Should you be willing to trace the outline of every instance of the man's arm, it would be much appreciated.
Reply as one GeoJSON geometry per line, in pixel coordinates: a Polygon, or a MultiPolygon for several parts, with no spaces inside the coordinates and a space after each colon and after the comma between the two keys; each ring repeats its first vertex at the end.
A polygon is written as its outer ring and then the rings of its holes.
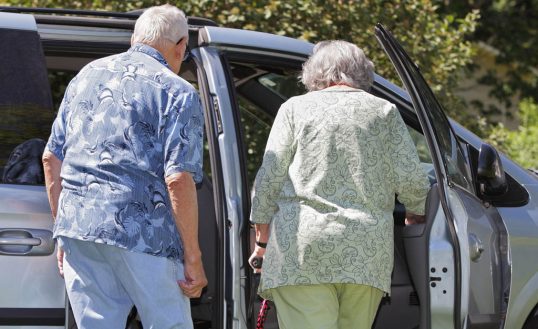
{"type": "Polygon", "coordinates": [[[198,239],[198,210],[196,189],[194,181],[190,173],[184,172],[177,172],[166,177],[166,182],[171,201],[172,209],[178,231],[181,237],[184,250],[185,281],[178,282],[185,295],[192,298],[200,296],[203,288],[207,285],[207,281],[203,267],[198,239]]]}
{"type": "MultiPolygon", "coordinates": [[[[46,190],[52,214],[53,220],[56,220],[58,208],[58,202],[60,194],[62,190],[62,180],[60,175],[61,171],[62,161],[51,152],[46,149],[42,157],[45,179],[46,190]]],[[[58,264],[58,268],[61,276],[63,276],[63,252],[62,248],[58,247],[57,256],[58,264]]]]}
{"type": "Polygon", "coordinates": [[[60,172],[61,172],[62,161],[57,158],[52,152],[46,150],[42,157],[43,166],[45,177],[45,182],[47,194],[53,218],[56,219],[58,204],[59,197],[62,189],[60,172]]]}

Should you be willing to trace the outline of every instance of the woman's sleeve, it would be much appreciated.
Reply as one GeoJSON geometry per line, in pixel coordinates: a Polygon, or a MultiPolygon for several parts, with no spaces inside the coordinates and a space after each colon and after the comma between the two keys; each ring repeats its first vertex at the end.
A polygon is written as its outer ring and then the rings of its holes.
{"type": "Polygon", "coordinates": [[[427,174],[422,166],[415,146],[404,122],[395,106],[391,104],[387,116],[388,129],[386,143],[388,149],[387,154],[390,160],[392,171],[392,177],[397,195],[399,201],[405,205],[407,211],[420,215],[425,214],[425,202],[430,186],[427,174]]]}
{"type": "Polygon", "coordinates": [[[295,153],[293,131],[293,123],[290,119],[290,108],[287,103],[284,103],[278,112],[270,132],[265,151],[262,164],[256,175],[252,193],[252,205],[250,221],[257,224],[268,224],[274,215],[278,210],[277,198],[281,191],[288,174],[288,169],[295,153]]]}

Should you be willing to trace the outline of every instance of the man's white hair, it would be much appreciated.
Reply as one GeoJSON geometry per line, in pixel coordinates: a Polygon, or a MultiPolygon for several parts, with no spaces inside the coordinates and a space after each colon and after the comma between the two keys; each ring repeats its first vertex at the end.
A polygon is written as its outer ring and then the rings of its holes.
{"type": "Polygon", "coordinates": [[[314,91],[323,89],[336,84],[346,84],[352,87],[365,90],[369,90],[373,82],[374,74],[374,64],[367,58],[362,49],[351,43],[340,40],[331,40],[317,43],[314,48],[313,53],[307,61],[303,65],[301,80],[309,91],[314,91]]]}
{"type": "Polygon", "coordinates": [[[183,11],[172,5],[166,4],[165,5],[150,7],[137,19],[133,33],[132,44],[141,43],[156,47],[165,47],[171,44],[175,44],[184,37],[188,37],[188,26],[186,17],[183,11]]]}

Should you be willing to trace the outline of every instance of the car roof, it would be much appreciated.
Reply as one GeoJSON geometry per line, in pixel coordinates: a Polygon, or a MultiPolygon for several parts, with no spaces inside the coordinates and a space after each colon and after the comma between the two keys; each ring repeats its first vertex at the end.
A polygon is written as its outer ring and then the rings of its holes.
{"type": "Polygon", "coordinates": [[[314,45],[306,41],[268,33],[249,30],[210,26],[206,26],[200,37],[203,44],[214,45],[223,48],[248,48],[254,50],[271,50],[282,53],[293,53],[298,55],[303,58],[309,56],[312,52],[314,45]]]}
{"type": "MultiPolygon", "coordinates": [[[[287,37],[261,32],[229,28],[218,27],[217,23],[209,19],[200,17],[188,16],[188,23],[191,28],[204,27],[208,30],[206,42],[213,45],[243,47],[265,49],[269,48],[282,52],[289,52],[308,56],[312,51],[313,45],[305,41],[287,37]]],[[[136,19],[143,13],[143,9],[136,10],[128,12],[112,12],[93,10],[63,9],[57,8],[40,8],[12,7],[0,6],[0,12],[7,12],[32,14],[35,18],[38,24],[44,24],[65,25],[127,29],[132,30],[136,19]]]]}
{"type": "Polygon", "coordinates": [[[36,24],[32,17],[28,15],[18,15],[10,13],[2,13],[2,18],[0,21],[0,29],[7,29],[30,30],[36,30],[37,28],[36,24]]]}

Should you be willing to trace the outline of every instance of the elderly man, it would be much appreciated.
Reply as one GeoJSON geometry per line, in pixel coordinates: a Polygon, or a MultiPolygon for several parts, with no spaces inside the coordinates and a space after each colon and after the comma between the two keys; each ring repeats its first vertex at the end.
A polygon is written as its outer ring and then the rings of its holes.
{"type": "Polygon", "coordinates": [[[207,282],[203,268],[198,240],[198,221],[195,183],[202,180],[203,116],[199,97],[194,87],[178,76],[188,42],[188,26],[184,13],[173,6],[166,5],[147,9],[137,20],[131,42],[132,46],[127,52],[94,61],[83,68],[68,86],[43,157],[48,195],[55,223],[54,234],[58,241],[58,267],[64,278],[78,328],[124,328],[127,316],[134,304],[138,309],[144,328],[193,328],[188,297],[198,297],[207,282]]]}

